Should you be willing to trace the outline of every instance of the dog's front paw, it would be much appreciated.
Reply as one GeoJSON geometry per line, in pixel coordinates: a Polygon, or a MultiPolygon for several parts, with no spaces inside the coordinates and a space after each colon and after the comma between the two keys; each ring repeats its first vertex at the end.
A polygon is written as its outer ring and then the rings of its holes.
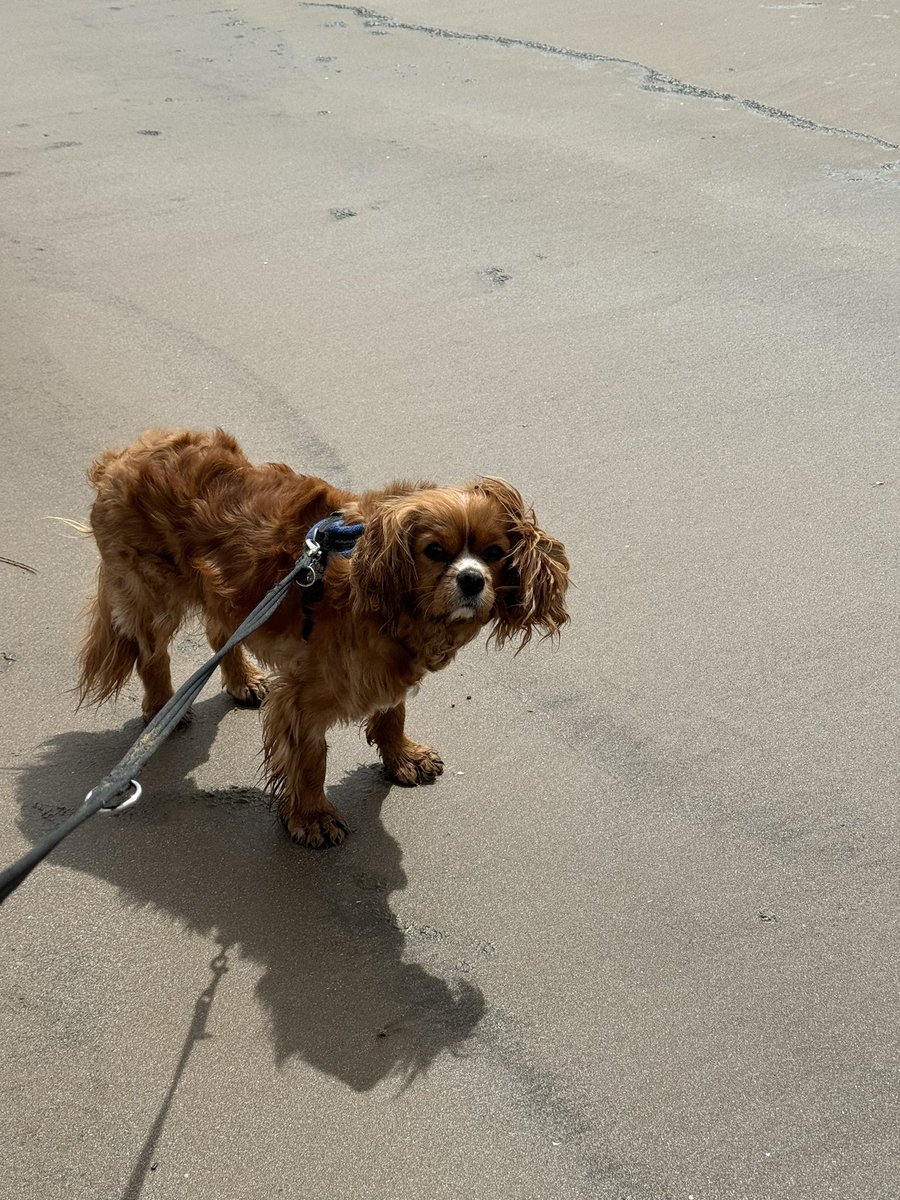
{"type": "Polygon", "coordinates": [[[411,742],[405,747],[402,755],[384,760],[385,774],[391,780],[404,786],[415,786],[419,784],[432,782],[443,773],[444,765],[442,760],[435,750],[428,746],[411,742]]]}
{"type": "Polygon", "coordinates": [[[229,695],[241,706],[257,708],[261,705],[268,693],[268,681],[264,676],[260,675],[248,679],[242,684],[225,688],[229,695]]]}
{"type": "Polygon", "coordinates": [[[298,844],[313,848],[320,848],[339,845],[344,841],[349,829],[340,813],[333,808],[327,811],[323,810],[293,814],[282,819],[283,823],[292,840],[298,844]]]}

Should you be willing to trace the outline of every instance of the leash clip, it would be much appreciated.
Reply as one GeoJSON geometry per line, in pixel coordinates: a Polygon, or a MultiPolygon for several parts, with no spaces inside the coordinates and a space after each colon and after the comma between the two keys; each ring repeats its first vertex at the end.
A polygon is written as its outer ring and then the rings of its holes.
{"type": "MultiPolygon", "coordinates": [[[[139,800],[142,794],[142,788],[137,780],[131,779],[130,784],[134,790],[132,794],[115,806],[102,805],[99,811],[110,815],[117,814],[125,810],[134,806],[139,800]]],[[[86,804],[95,789],[91,790],[84,799],[86,804]]]]}
{"type": "Polygon", "coordinates": [[[314,587],[324,575],[330,555],[336,554],[342,557],[348,557],[356,541],[363,532],[363,523],[350,526],[343,525],[343,512],[338,510],[313,525],[304,540],[304,552],[297,565],[300,569],[295,581],[300,588],[305,590],[314,587]]]}
{"type": "Polygon", "coordinates": [[[305,564],[302,569],[302,573],[298,575],[295,581],[296,585],[302,589],[307,589],[313,586],[316,582],[318,577],[315,568],[309,564],[305,564]]]}

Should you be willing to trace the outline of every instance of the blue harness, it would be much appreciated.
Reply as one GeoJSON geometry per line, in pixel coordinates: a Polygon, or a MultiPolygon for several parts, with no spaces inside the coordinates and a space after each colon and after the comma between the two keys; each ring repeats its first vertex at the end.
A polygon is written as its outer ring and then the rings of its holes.
{"type": "Polygon", "coordinates": [[[342,512],[335,512],[312,525],[306,536],[304,553],[298,561],[300,572],[295,582],[304,594],[303,605],[305,620],[302,636],[307,641],[313,630],[313,617],[311,606],[321,598],[323,590],[322,583],[329,559],[334,554],[345,558],[349,557],[364,529],[364,525],[360,523],[349,525],[344,524],[342,512]]]}

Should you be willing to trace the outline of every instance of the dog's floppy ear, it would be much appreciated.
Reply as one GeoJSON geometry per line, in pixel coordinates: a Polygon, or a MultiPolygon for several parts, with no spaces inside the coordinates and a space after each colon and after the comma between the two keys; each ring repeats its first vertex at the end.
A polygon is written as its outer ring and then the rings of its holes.
{"type": "Polygon", "coordinates": [[[384,497],[366,499],[362,507],[365,530],[351,556],[351,576],[354,599],[361,607],[390,614],[402,609],[404,601],[415,589],[416,577],[412,540],[420,514],[415,492],[423,485],[395,484],[384,497]]]}
{"type": "Polygon", "coordinates": [[[502,479],[486,477],[475,483],[475,491],[493,500],[505,515],[511,547],[504,565],[504,575],[497,590],[495,623],[491,636],[499,649],[508,641],[521,638],[519,649],[527,645],[536,630],[544,638],[557,636],[560,629],[569,619],[565,604],[565,595],[568,585],[569,562],[562,542],[543,531],[538,525],[533,510],[525,505],[518,490],[502,479]]]}

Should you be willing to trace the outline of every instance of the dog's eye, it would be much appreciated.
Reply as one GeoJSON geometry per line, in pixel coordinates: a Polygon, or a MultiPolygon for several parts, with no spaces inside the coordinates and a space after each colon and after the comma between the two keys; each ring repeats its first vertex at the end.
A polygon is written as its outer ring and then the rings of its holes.
{"type": "Polygon", "coordinates": [[[444,562],[449,561],[449,555],[439,543],[435,542],[428,545],[424,551],[425,556],[433,561],[440,562],[444,562]]]}
{"type": "Polygon", "coordinates": [[[504,555],[504,551],[501,546],[494,544],[487,547],[483,553],[482,558],[487,563],[491,563],[499,561],[504,555]]]}

